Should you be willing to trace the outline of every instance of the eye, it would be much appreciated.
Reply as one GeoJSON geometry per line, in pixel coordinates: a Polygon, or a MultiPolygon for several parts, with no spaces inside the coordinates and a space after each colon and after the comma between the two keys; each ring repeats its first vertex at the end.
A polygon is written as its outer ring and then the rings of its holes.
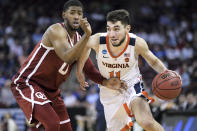
{"type": "Polygon", "coordinates": [[[78,12],[78,15],[82,16],[83,13],[82,12],[78,12]]]}
{"type": "Polygon", "coordinates": [[[110,28],[109,27],[105,28],[108,30],[106,31],[110,31],[110,28]]]}
{"type": "Polygon", "coordinates": [[[116,31],[117,31],[121,30],[118,28],[113,29],[116,31]]]}
{"type": "Polygon", "coordinates": [[[73,11],[71,11],[70,14],[73,15],[76,13],[73,11]]]}

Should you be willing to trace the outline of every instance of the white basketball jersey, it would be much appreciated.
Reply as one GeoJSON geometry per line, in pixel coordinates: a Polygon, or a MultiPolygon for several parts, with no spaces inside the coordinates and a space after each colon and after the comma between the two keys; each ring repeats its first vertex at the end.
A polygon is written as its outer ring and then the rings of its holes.
{"type": "Polygon", "coordinates": [[[141,76],[140,73],[138,66],[138,58],[135,54],[135,45],[136,35],[129,33],[127,34],[128,38],[126,46],[124,50],[117,56],[113,56],[110,51],[109,46],[109,38],[107,34],[108,33],[102,33],[100,37],[100,40],[99,51],[97,55],[97,61],[100,73],[105,77],[107,78],[114,77],[118,77],[122,80],[123,80],[127,81],[127,84],[131,83],[129,81],[132,81],[137,78],[141,76]]]}
{"type": "Polygon", "coordinates": [[[120,79],[125,81],[128,87],[128,89],[122,93],[119,92],[115,90],[110,89],[100,85],[100,98],[101,102],[104,106],[105,117],[106,119],[108,130],[119,131],[123,128],[125,124],[130,121],[130,116],[129,118],[123,106],[124,102],[125,103],[129,104],[136,96],[140,96],[142,91],[143,91],[141,79],[141,75],[138,66],[138,56],[135,55],[135,47],[136,35],[129,33],[127,35],[127,42],[125,47],[123,51],[117,56],[113,56],[109,48],[109,37],[106,33],[102,33],[100,37],[99,51],[97,54],[97,62],[99,69],[100,73],[106,78],[119,77],[120,79]],[[139,85],[139,88],[135,85],[139,85]]]}

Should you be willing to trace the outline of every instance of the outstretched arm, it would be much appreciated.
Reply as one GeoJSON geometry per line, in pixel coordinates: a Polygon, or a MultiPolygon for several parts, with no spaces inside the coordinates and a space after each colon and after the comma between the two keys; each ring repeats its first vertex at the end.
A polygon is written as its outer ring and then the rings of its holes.
{"type": "Polygon", "coordinates": [[[50,27],[47,32],[48,32],[47,34],[50,41],[51,44],[52,42],[52,46],[53,46],[56,53],[62,60],[69,64],[71,64],[78,59],[81,54],[81,53],[87,42],[91,34],[91,29],[90,25],[86,19],[82,19],[80,22],[80,25],[84,32],[84,34],[80,40],[78,41],[76,45],[71,48],[70,49],[70,44],[68,43],[67,36],[67,32],[61,26],[57,24],[55,25],[50,27]]]}
{"type": "MultiPolygon", "coordinates": [[[[83,72],[83,70],[85,63],[87,60],[91,51],[91,47],[92,49],[94,46],[94,50],[97,46],[98,47],[99,42],[98,40],[99,36],[96,34],[90,37],[88,42],[83,51],[78,61],[77,62],[77,68],[76,75],[77,73],[77,78],[80,84],[82,89],[85,90],[85,88],[84,88],[87,84],[86,85],[85,78],[83,72]]],[[[90,70],[92,69],[87,69],[90,70]]]]}
{"type": "Polygon", "coordinates": [[[137,55],[141,55],[148,63],[156,72],[161,73],[167,70],[167,69],[163,63],[150,51],[147,44],[144,39],[143,39],[139,37],[137,37],[136,40],[135,50],[137,55]]]}
{"type": "Polygon", "coordinates": [[[96,83],[103,85],[104,85],[104,81],[107,79],[103,77],[94,65],[90,58],[89,57],[85,64],[83,70],[89,79],[90,79],[96,83]]]}

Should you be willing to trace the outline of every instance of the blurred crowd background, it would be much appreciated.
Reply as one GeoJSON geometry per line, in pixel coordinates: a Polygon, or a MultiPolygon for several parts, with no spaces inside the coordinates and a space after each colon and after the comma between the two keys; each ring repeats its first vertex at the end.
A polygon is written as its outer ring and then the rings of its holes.
{"type": "MultiPolygon", "coordinates": [[[[182,76],[183,88],[181,95],[177,99],[169,101],[161,101],[156,98],[156,102],[152,105],[152,111],[155,112],[155,117],[158,117],[158,111],[173,110],[181,111],[193,110],[197,110],[197,7],[197,1],[193,0],[141,0],[137,1],[133,0],[95,0],[93,1],[83,0],[85,14],[92,27],[93,33],[106,31],[105,27],[106,23],[105,16],[111,10],[123,8],[128,10],[131,14],[132,19],[131,26],[131,32],[145,39],[153,53],[162,60],[169,69],[177,71],[182,76]]],[[[36,44],[41,38],[44,32],[50,25],[58,22],[62,22],[61,15],[63,5],[66,0],[0,0],[0,81],[0,108],[17,108],[18,106],[15,101],[10,90],[11,79],[18,70],[26,58],[33,49],[36,44]]],[[[88,80],[90,87],[86,92],[81,91],[78,83],[75,77],[75,71],[72,71],[71,75],[68,81],[62,85],[62,95],[68,108],[85,108],[85,116],[90,116],[85,118],[80,116],[74,117],[78,120],[86,119],[93,123],[96,118],[96,113],[95,108],[96,102],[99,97],[98,92],[98,85],[88,80]]],[[[146,90],[151,94],[151,84],[153,79],[156,74],[143,59],[140,59],[140,68],[145,85],[146,90]]],[[[91,57],[95,64],[95,53],[91,52],[91,57]]],[[[82,122],[77,124],[83,126],[82,122]]],[[[0,122],[3,123],[3,118],[0,122]]]]}

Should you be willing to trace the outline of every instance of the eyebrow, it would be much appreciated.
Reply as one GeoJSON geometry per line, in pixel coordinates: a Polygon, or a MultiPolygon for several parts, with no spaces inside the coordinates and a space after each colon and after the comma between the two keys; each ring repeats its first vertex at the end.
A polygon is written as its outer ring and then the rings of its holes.
{"type": "MultiPolygon", "coordinates": [[[[115,26],[113,27],[115,28],[119,27],[121,26],[117,25],[115,26]]],[[[107,27],[110,27],[108,24],[107,27]]]]}
{"type": "Polygon", "coordinates": [[[119,27],[121,26],[117,25],[115,26],[114,27],[114,28],[119,27]]]}
{"type": "Polygon", "coordinates": [[[73,9],[71,10],[69,11],[77,11],[82,12],[82,10],[73,9]]]}

